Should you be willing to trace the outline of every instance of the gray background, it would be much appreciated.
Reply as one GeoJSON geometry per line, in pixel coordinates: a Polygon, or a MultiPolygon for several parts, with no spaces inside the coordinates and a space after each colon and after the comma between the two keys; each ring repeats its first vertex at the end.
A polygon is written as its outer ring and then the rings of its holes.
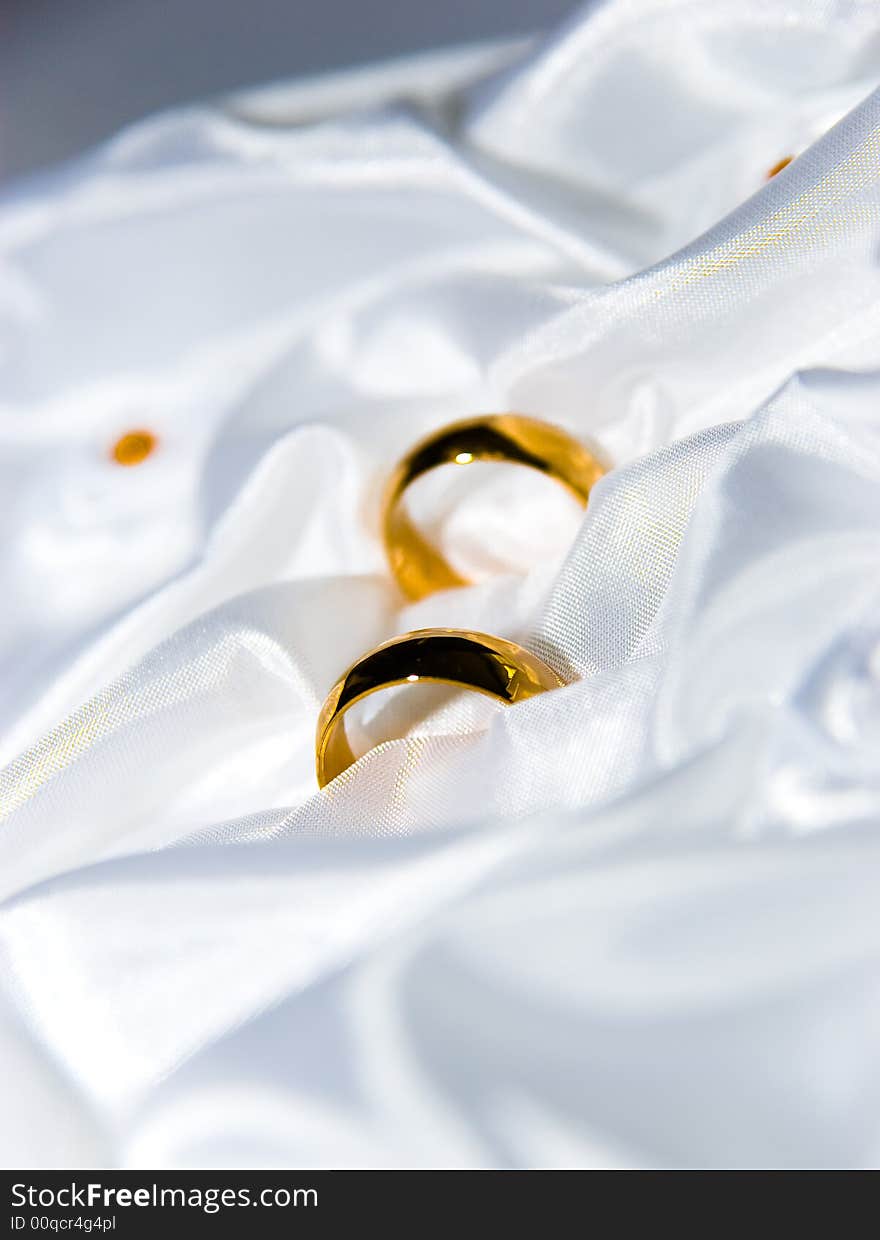
{"type": "Polygon", "coordinates": [[[267,0],[0,0],[0,180],[71,156],[131,121],[159,108],[224,91],[329,68],[338,68],[427,48],[551,28],[575,6],[575,0],[267,0]]]}

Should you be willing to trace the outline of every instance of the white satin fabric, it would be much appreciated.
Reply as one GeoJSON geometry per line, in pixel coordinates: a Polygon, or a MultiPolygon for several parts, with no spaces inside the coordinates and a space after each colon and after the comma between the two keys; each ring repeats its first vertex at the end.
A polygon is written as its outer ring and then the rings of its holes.
{"type": "Polygon", "coordinates": [[[586,7],[552,40],[464,50],[160,116],[6,198],[0,209],[0,751],[0,935],[1,1159],[5,1166],[313,1167],[876,1167],[880,1158],[880,100],[880,11],[873,0],[616,0],[586,7]],[[404,608],[391,585],[378,534],[377,497],[386,469],[421,433],[467,413],[505,408],[547,417],[596,442],[614,463],[582,520],[555,486],[515,468],[457,470],[417,498],[448,553],[481,582],[404,608]],[[326,689],[352,658],[384,637],[431,624],[467,625],[524,641],[565,674],[567,687],[505,711],[469,697],[413,698],[361,719],[364,743],[383,741],[323,793],[313,773],[315,716],[326,689]],[[119,434],[143,426],[159,436],[159,451],[135,469],[107,457],[119,434]]]}

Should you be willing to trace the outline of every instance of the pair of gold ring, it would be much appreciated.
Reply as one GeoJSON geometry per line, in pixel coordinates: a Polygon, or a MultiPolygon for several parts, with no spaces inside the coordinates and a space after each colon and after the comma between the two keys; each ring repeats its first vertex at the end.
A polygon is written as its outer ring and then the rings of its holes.
{"type": "MultiPolygon", "coordinates": [[[[467,465],[477,461],[507,462],[530,466],[563,485],[583,506],[605,469],[599,459],[564,430],[534,418],[510,413],[471,418],[453,423],[417,443],[402,459],[390,477],[384,496],[382,520],[384,542],[392,571],[404,594],[414,601],[439,590],[470,585],[419,531],[405,509],[405,492],[417,479],[443,464],[467,465]]],[[[344,716],[352,706],[381,689],[420,682],[449,685],[474,690],[510,705],[564,684],[560,677],[540,659],[516,643],[470,630],[423,629],[387,641],[358,659],[333,686],[320,711],[316,740],[316,766],[319,785],[323,787],[356,761],[345,730],[344,716]]]]}

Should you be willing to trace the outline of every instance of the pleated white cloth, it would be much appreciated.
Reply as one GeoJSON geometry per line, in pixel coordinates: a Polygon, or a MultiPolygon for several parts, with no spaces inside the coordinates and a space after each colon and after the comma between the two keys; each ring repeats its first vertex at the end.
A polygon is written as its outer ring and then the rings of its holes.
{"type": "Polygon", "coordinates": [[[554,39],[460,50],[163,115],[6,197],[0,208],[0,1063],[0,1160],[5,1166],[240,1167],[876,1167],[880,1158],[880,221],[880,8],[870,0],[614,0],[582,9],[554,39]],[[515,467],[475,467],[424,484],[417,503],[451,558],[479,583],[403,607],[382,558],[377,499],[386,471],[420,434],[469,413],[509,409],[545,417],[598,444],[613,464],[582,518],[559,487],[515,467]],[[360,720],[367,755],[323,792],[313,776],[315,714],[331,682],[359,652],[396,633],[435,624],[473,627],[525,642],[566,675],[567,687],[507,710],[468,695],[408,698],[360,720]],[[136,468],[117,465],[109,449],[132,428],[156,435],[157,449],[136,468]]]}

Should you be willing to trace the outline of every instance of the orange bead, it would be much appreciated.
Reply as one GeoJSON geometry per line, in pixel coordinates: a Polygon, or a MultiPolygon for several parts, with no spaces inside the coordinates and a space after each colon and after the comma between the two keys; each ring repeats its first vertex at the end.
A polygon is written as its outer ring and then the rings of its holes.
{"type": "Polygon", "coordinates": [[[771,179],[774,177],[792,162],[793,156],[786,156],[777,161],[768,171],[766,175],[766,179],[771,179]]]}
{"type": "Polygon", "coordinates": [[[126,433],[119,438],[113,446],[110,453],[111,457],[117,464],[128,467],[140,464],[154,452],[158,445],[158,438],[152,432],[145,430],[134,430],[126,433]]]}

